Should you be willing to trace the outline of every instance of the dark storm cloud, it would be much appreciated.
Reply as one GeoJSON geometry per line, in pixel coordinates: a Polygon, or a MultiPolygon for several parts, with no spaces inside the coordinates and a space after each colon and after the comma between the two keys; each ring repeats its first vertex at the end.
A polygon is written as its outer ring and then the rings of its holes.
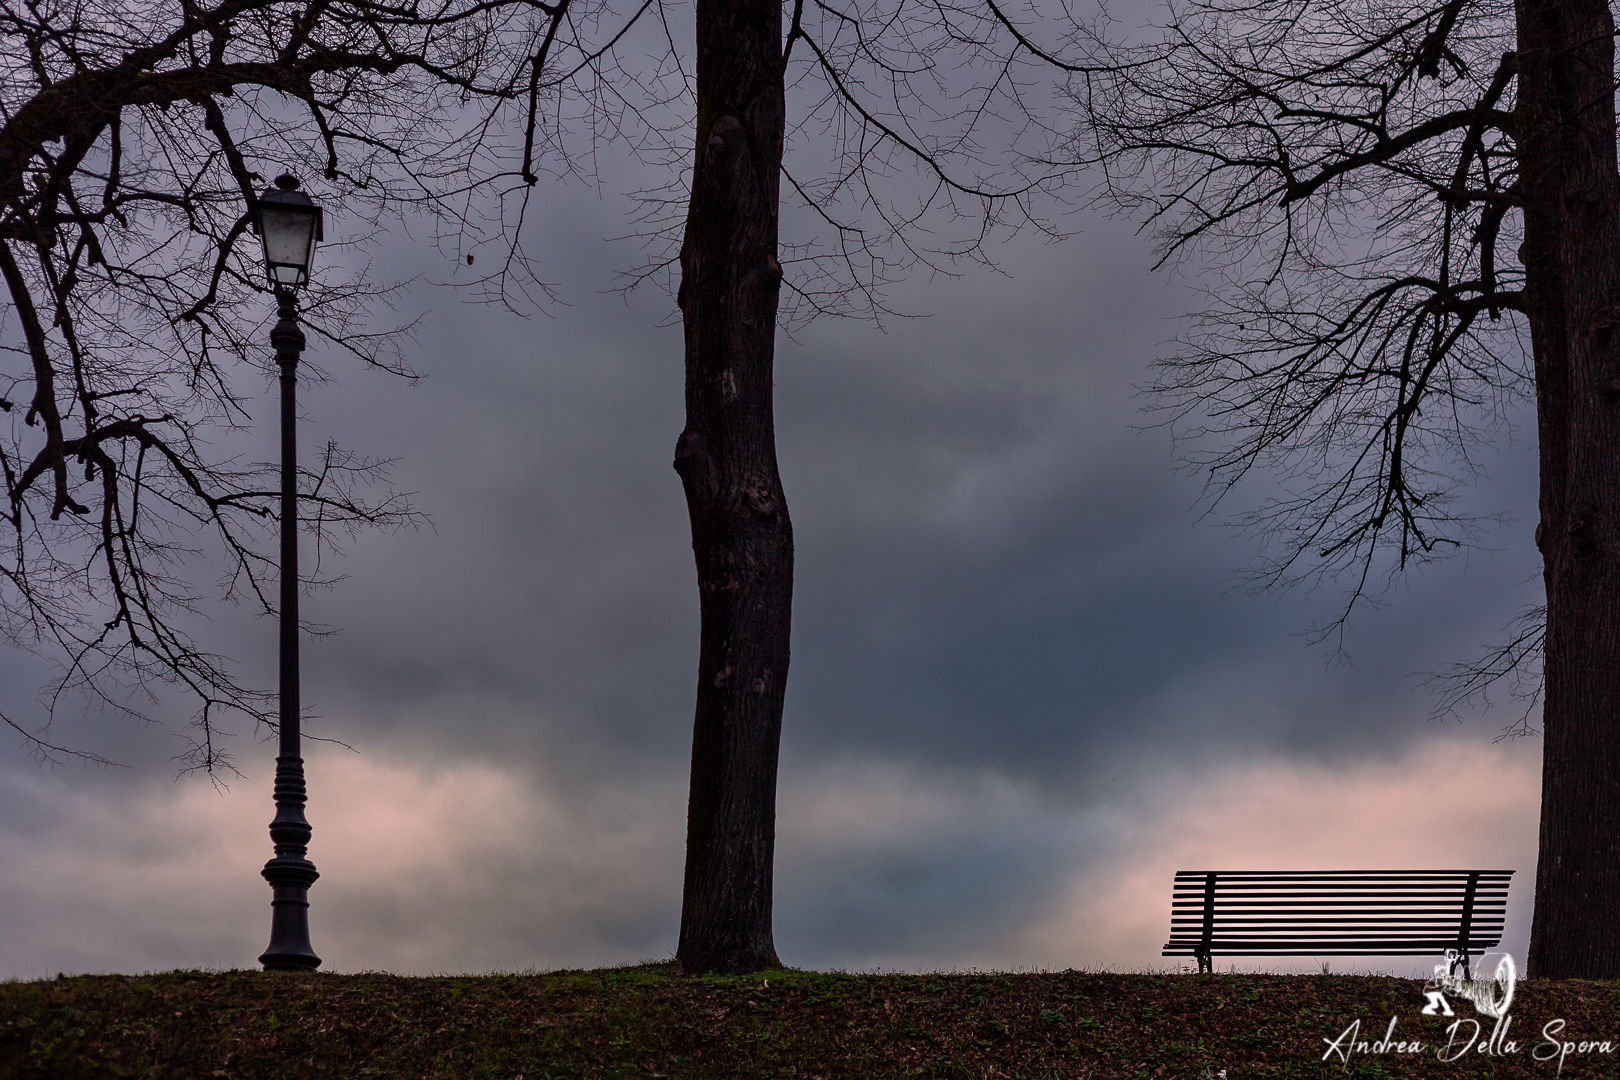
{"type": "MultiPolygon", "coordinates": [[[[1336,609],[1336,589],[1255,599],[1231,588],[1231,570],[1253,560],[1254,541],[1196,518],[1198,480],[1174,475],[1168,434],[1147,430],[1133,388],[1193,297],[1186,285],[1148,276],[1145,245],[1120,224],[1098,221],[1063,246],[1024,240],[1001,249],[1005,278],[984,272],[897,287],[895,305],[928,318],[817,325],[780,344],[776,373],[779,454],[797,539],[795,624],[784,738],[777,932],[785,959],[800,964],[1152,964],[1168,857],[1241,857],[1256,865],[1313,863],[1310,837],[1279,832],[1292,817],[1320,822],[1318,856],[1374,859],[1379,849],[1328,836],[1336,819],[1310,798],[1416,798],[1446,769],[1433,744],[1476,752],[1508,718],[1494,714],[1457,728],[1424,723],[1430,701],[1405,676],[1475,652],[1534,594],[1527,526],[1495,534],[1505,552],[1436,565],[1357,620],[1347,667],[1297,634],[1336,609]]],[[[624,232],[623,204],[561,185],[548,191],[529,240],[567,304],[527,321],[428,286],[451,265],[425,245],[389,240],[376,265],[424,281],[400,297],[403,312],[428,311],[411,362],[428,377],[417,386],[322,355],[334,381],[303,390],[305,452],[328,439],[397,461],[393,481],[434,518],[429,530],[359,537],[333,569],[348,579],[306,601],[305,615],[340,632],[304,646],[304,692],[317,732],[354,745],[311,750],[317,942],[337,966],[478,970],[639,959],[673,950],[697,636],[697,600],[684,501],[669,459],[682,422],[681,338],[664,295],[607,292],[636,252],[600,240],[624,232]]],[[[0,941],[5,970],[248,962],[261,944],[270,747],[243,733],[235,749],[249,777],[218,797],[197,778],[172,782],[173,731],[64,719],[63,736],[138,768],[39,775],[15,753],[0,784],[7,866],[47,867],[1,901],[16,914],[0,941]],[[57,889],[94,899],[134,822],[174,880],[149,875],[136,890],[140,949],[119,945],[121,915],[87,901],[58,918],[57,889]],[[218,902],[187,907],[206,944],[184,950],[163,905],[176,887],[218,902]],[[165,815],[186,817],[165,841],[165,815]]],[[[224,607],[208,613],[207,640],[264,685],[274,677],[274,624],[224,607]]],[[[1495,460],[1478,508],[1534,514],[1533,451],[1516,445],[1495,460]]],[[[1451,865],[1447,820],[1411,835],[1401,857],[1451,865]]],[[[5,660],[11,705],[39,683],[28,664],[5,660]]],[[[254,408],[274,411],[269,383],[254,408]]]]}
{"type": "MultiPolygon", "coordinates": [[[[1516,585],[1526,574],[1527,529],[1490,537],[1514,551],[1437,565],[1394,594],[1391,610],[1359,613],[1345,643],[1357,666],[1328,671],[1332,648],[1303,649],[1297,632],[1336,613],[1337,589],[1262,599],[1234,591],[1231,572],[1256,556],[1253,539],[1193,518],[1197,480],[1169,475],[1170,450],[1165,431],[1131,432],[1144,418],[1130,389],[1169,332],[1163,320],[1187,294],[1164,290],[1146,277],[1144,255],[1105,223],[1080,246],[1025,252],[1015,280],[983,279],[934,287],[942,323],[892,333],[879,350],[846,330],[831,352],[783,377],[781,428],[785,471],[812,478],[789,489],[796,502],[802,568],[796,613],[798,658],[790,705],[803,724],[823,727],[827,745],[857,743],[943,762],[993,761],[1015,771],[1068,771],[1101,751],[1118,758],[1183,759],[1286,743],[1296,752],[1334,752],[1359,741],[1392,750],[1424,732],[1411,722],[1429,707],[1404,676],[1474,652],[1526,597],[1516,585]],[[1161,700],[1170,689],[1199,683],[1208,690],[1198,708],[1168,711],[1161,700]]],[[[1533,451],[1521,444],[1496,463],[1509,482],[1477,493],[1486,512],[1533,498],[1533,451]]]]}
{"type": "MultiPolygon", "coordinates": [[[[907,289],[901,301],[931,318],[813,328],[779,350],[779,450],[798,541],[794,658],[787,713],[789,751],[813,757],[859,749],[950,764],[993,762],[1010,770],[1065,770],[1103,749],[1135,759],[1145,738],[1172,756],[1242,751],[1283,738],[1297,751],[1345,746],[1356,726],[1399,744],[1428,705],[1401,679],[1484,643],[1514,603],[1471,604],[1525,575],[1521,557],[1435,567],[1392,612],[1371,614],[1347,641],[1360,666],[1329,672],[1327,649],[1305,650],[1295,633],[1333,612],[1337,593],[1255,599],[1233,591],[1229,571],[1254,557],[1252,541],[1195,518],[1196,480],[1173,476],[1167,434],[1131,430],[1145,419],[1133,389],[1188,294],[1147,276],[1143,250],[1111,223],[1069,246],[1011,246],[1009,279],[982,275],[907,289]],[[1168,715],[1155,705],[1170,688],[1200,683],[1212,693],[1201,708],[1168,715]],[[1452,625],[1467,612],[1469,632],[1437,642],[1434,627],[1452,625]]],[[[312,680],[358,724],[389,730],[424,701],[443,701],[457,717],[448,739],[543,740],[547,755],[583,753],[608,770],[628,756],[681,754],[689,718],[696,611],[684,508],[668,456],[680,422],[679,333],[656,327],[663,299],[583,295],[555,318],[527,321],[467,308],[424,338],[424,387],[313,390],[312,423],[331,415],[346,439],[401,457],[396,476],[436,518],[433,531],[361,540],[343,586],[309,606],[344,633],[307,651],[312,680]],[[489,704],[491,731],[481,731],[477,700],[489,704]]],[[[558,262],[607,280],[603,252],[546,243],[558,262]]]]}

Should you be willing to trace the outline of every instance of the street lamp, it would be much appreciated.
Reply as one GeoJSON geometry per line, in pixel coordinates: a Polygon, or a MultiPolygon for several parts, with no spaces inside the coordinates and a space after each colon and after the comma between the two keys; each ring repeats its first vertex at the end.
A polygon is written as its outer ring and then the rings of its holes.
{"type": "Polygon", "coordinates": [[[279,318],[270,336],[280,371],[282,420],[279,742],[274,791],[276,815],[269,828],[276,854],[261,871],[273,890],[271,942],[259,960],[266,970],[313,970],[322,962],[310,945],[308,923],[308,889],[320,875],[305,855],[312,830],[305,817],[306,789],[300,741],[300,704],[299,691],[295,369],[306,341],[296,322],[295,290],[309,282],[315,243],[322,238],[322,211],[299,188],[298,180],[284,173],[251,208],[252,225],[262,241],[267,273],[275,291],[279,318]]]}

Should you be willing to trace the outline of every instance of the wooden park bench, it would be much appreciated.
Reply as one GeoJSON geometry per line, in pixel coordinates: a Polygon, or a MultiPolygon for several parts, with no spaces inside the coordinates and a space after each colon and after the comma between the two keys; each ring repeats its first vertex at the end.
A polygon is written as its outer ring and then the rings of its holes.
{"type": "Polygon", "coordinates": [[[1175,875],[1170,936],[1162,956],[1197,956],[1200,972],[1213,970],[1213,956],[1441,955],[1452,949],[1468,975],[1470,953],[1478,954],[1498,944],[1503,929],[1508,888],[1513,871],[1447,870],[1439,871],[1180,871],[1175,875]]]}

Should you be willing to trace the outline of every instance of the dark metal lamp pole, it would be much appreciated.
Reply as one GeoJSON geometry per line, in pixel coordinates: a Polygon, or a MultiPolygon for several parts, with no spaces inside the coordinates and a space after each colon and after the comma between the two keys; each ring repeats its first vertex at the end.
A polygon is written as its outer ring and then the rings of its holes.
{"type": "Polygon", "coordinates": [[[306,788],[301,750],[299,681],[295,370],[306,340],[296,321],[295,289],[308,282],[315,243],[322,235],[321,210],[300,190],[297,179],[282,174],[252,209],[252,221],[263,242],[267,270],[275,291],[279,318],[270,336],[280,371],[282,456],[281,465],[281,537],[279,719],[279,745],[274,791],[276,815],[269,829],[276,853],[261,872],[273,890],[271,942],[259,959],[266,970],[310,971],[321,965],[309,942],[308,891],[319,875],[305,855],[312,830],[305,817],[306,788]]]}

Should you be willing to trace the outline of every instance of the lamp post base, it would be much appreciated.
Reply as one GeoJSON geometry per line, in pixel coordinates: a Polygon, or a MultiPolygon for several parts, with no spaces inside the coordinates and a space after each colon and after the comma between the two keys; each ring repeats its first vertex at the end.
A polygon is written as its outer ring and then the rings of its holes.
{"type": "Polygon", "coordinates": [[[319,876],[313,864],[304,859],[276,858],[267,863],[262,873],[273,889],[271,942],[258,960],[266,970],[307,971],[316,969],[323,961],[313,952],[309,938],[307,893],[309,887],[319,876]]]}
{"type": "Polygon", "coordinates": [[[308,921],[308,890],[319,877],[316,867],[305,857],[312,830],[304,816],[305,786],[302,759],[285,755],[277,759],[276,788],[277,814],[269,829],[275,846],[275,857],[266,863],[261,873],[272,888],[272,932],[270,944],[259,960],[266,970],[312,971],[322,963],[310,944],[308,921]]]}

